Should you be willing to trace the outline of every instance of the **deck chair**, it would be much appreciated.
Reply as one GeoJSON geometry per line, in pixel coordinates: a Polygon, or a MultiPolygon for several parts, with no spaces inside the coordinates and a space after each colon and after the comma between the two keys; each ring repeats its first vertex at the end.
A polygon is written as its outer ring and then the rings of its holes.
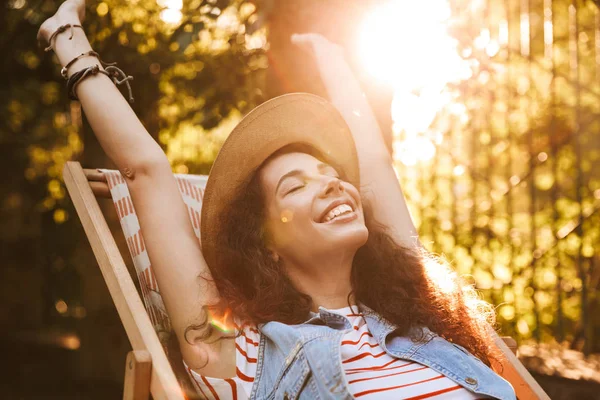
{"type": "MultiPolygon", "coordinates": [[[[78,162],[67,162],[63,170],[64,181],[82,224],[127,334],[133,350],[127,356],[125,374],[124,399],[147,399],[151,393],[153,399],[184,399],[185,395],[168,360],[165,347],[171,327],[147,254],[143,237],[125,180],[117,170],[84,169],[78,162]],[[99,206],[97,198],[112,199],[134,264],[141,292],[140,296],[99,206]]],[[[516,357],[516,342],[510,338],[500,338],[497,334],[495,342],[502,354],[502,368],[496,370],[513,385],[520,400],[550,399],[516,357]]],[[[207,176],[174,174],[187,209],[196,235],[200,239],[200,214],[203,192],[207,176]]]]}

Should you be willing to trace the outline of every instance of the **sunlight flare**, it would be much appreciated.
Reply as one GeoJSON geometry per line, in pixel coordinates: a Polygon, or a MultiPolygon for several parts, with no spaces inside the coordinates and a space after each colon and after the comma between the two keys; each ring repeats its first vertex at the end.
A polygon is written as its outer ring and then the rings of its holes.
{"type": "Polygon", "coordinates": [[[437,133],[429,130],[441,110],[452,102],[452,96],[447,90],[448,83],[460,81],[469,78],[472,72],[468,63],[458,55],[457,41],[448,34],[447,30],[451,17],[451,11],[447,0],[435,0],[428,2],[410,2],[394,0],[374,10],[364,21],[358,45],[365,68],[374,78],[391,86],[394,92],[392,107],[393,130],[396,143],[394,147],[396,151],[395,159],[406,165],[411,165],[432,160],[436,153],[436,145],[442,142],[433,136],[437,133]]]}
{"type": "Polygon", "coordinates": [[[234,331],[234,326],[230,325],[229,317],[231,313],[228,309],[223,316],[219,317],[209,312],[209,318],[210,324],[224,333],[230,333],[234,331]]]}

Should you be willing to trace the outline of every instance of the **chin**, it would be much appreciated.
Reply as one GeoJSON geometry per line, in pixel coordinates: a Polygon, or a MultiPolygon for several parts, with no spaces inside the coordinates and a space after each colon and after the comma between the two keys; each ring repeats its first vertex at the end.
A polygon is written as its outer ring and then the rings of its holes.
{"type": "Polygon", "coordinates": [[[367,242],[369,233],[365,225],[361,224],[356,224],[356,226],[349,227],[340,232],[327,232],[322,238],[324,245],[332,250],[346,249],[356,251],[367,242]]]}

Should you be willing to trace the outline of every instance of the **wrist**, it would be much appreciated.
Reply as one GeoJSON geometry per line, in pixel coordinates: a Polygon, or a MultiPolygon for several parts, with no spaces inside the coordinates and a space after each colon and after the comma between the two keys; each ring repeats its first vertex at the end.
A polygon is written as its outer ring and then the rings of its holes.
{"type": "Polygon", "coordinates": [[[82,25],[77,15],[74,15],[67,15],[61,16],[57,15],[53,18],[45,22],[40,29],[38,36],[38,40],[42,40],[49,45],[52,37],[60,28],[66,25],[82,25]]]}
{"type": "Polygon", "coordinates": [[[60,10],[56,15],[56,21],[57,25],[56,28],[63,26],[68,24],[72,26],[75,25],[81,25],[81,21],[78,15],[74,10],[67,9],[65,10],[60,10]]]}
{"type": "Polygon", "coordinates": [[[65,11],[57,15],[58,17],[58,21],[59,21],[61,25],[69,24],[74,25],[74,24],[79,25],[81,25],[81,21],[77,13],[69,10],[70,11],[65,11]]]}

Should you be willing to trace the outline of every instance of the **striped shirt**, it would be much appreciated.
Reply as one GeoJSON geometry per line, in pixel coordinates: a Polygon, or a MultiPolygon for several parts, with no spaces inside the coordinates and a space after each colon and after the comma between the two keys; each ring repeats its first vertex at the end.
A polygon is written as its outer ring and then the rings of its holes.
{"type": "MultiPolygon", "coordinates": [[[[357,399],[366,400],[428,399],[437,400],[471,400],[489,398],[482,395],[477,395],[452,381],[443,375],[419,363],[391,357],[381,348],[369,331],[365,320],[356,306],[331,311],[346,317],[353,327],[343,335],[341,346],[341,359],[350,393],[357,399]]],[[[245,400],[249,399],[256,373],[258,350],[260,339],[260,332],[253,327],[236,328],[239,334],[236,339],[236,376],[230,379],[220,379],[205,377],[188,368],[188,372],[197,386],[198,391],[209,399],[224,399],[245,400]]]]}
{"type": "Polygon", "coordinates": [[[188,372],[196,386],[197,391],[205,398],[209,399],[222,400],[228,399],[237,400],[246,400],[250,398],[253,383],[256,375],[258,351],[260,340],[260,332],[254,327],[250,327],[246,325],[242,327],[235,325],[236,333],[235,343],[236,351],[236,376],[230,379],[221,379],[202,376],[190,368],[186,366],[188,372]]]}

